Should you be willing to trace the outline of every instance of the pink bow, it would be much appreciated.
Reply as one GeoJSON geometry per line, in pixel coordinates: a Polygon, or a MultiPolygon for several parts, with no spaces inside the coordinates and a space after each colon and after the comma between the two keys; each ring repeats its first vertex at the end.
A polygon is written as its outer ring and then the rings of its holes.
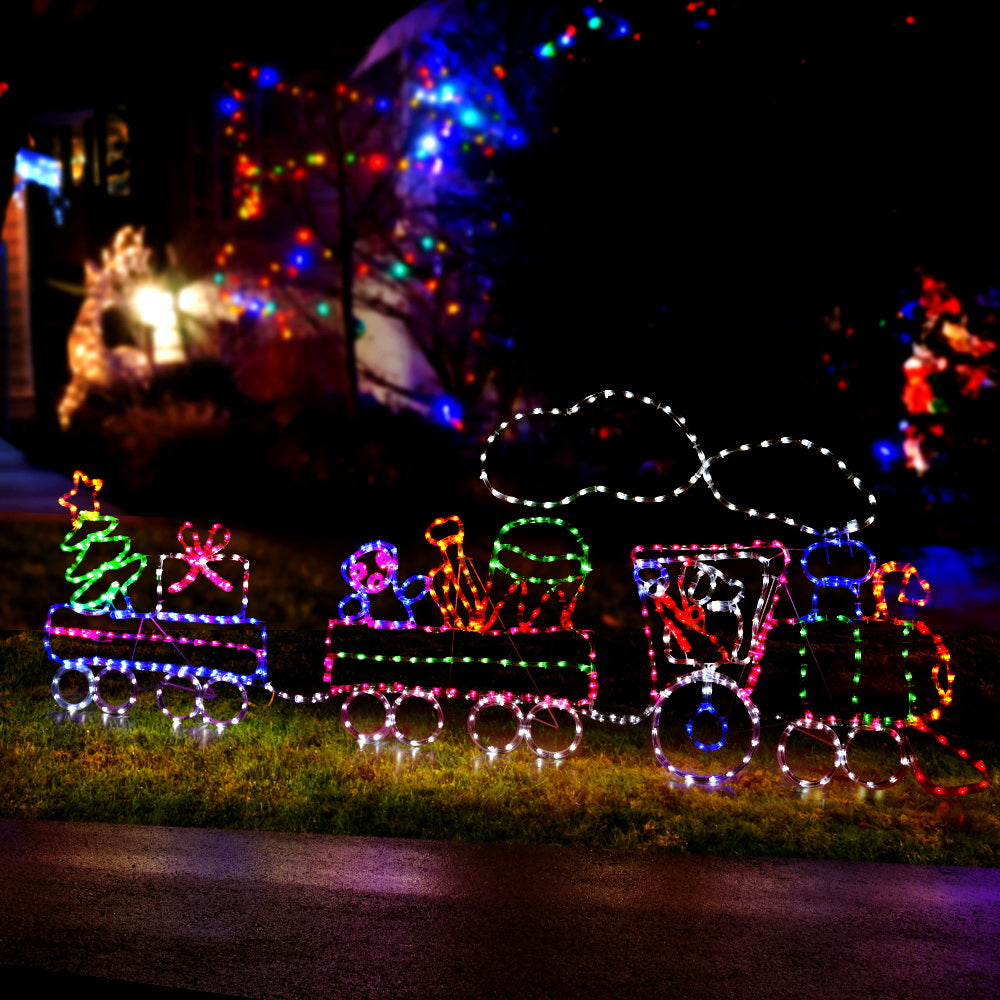
{"type": "Polygon", "coordinates": [[[200,573],[225,592],[232,591],[232,584],[220,576],[206,564],[215,557],[227,546],[231,536],[229,531],[224,529],[224,539],[219,543],[214,542],[215,533],[222,527],[219,523],[212,526],[204,543],[201,543],[198,533],[194,531],[191,522],[185,522],[178,531],[178,540],[184,549],[183,557],[187,560],[190,568],[186,576],[172,585],[168,589],[170,593],[178,593],[191,584],[200,573]],[[184,541],[183,534],[186,529],[192,529],[193,542],[189,545],[184,541]]]}

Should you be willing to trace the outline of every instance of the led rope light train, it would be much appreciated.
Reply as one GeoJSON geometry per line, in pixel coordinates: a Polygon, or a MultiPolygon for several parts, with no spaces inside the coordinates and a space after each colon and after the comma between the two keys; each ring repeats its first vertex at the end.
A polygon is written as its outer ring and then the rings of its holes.
{"type": "Polygon", "coordinates": [[[342,695],[341,720],[362,744],[393,736],[413,748],[434,742],[444,726],[443,700],[462,698],[472,703],[466,726],[474,744],[487,753],[509,753],[523,741],[540,758],[562,759],[581,746],[584,716],[597,722],[636,723],[650,717],[654,756],[671,776],[687,784],[713,786],[730,782],[747,766],[760,745],[761,715],[753,700],[770,631],[777,624],[796,624],[801,640],[801,716],[785,726],[778,743],[778,765],[788,779],[803,788],[822,787],[837,773],[869,788],[890,787],[910,768],[921,786],[935,795],[964,795],[989,786],[985,766],[929,728],[952,699],[953,673],[945,644],[923,622],[890,616],[885,597],[885,577],[901,574],[900,604],[924,606],[930,587],[910,564],[887,563],[877,568],[873,553],[848,533],[873,523],[875,500],[835,456],[809,441],[785,438],[706,455],[681,417],[646,397],[606,390],[564,410],[535,410],[531,415],[573,416],[596,402],[617,399],[636,403],[668,418],[690,443],[698,467],[673,491],[645,497],[598,483],[549,501],[523,498],[495,489],[486,473],[489,453],[505,430],[529,416],[520,413],[490,434],[481,456],[481,479],[497,499],[547,512],[511,521],[499,531],[484,579],[464,551],[465,527],[457,516],[437,518],[424,533],[442,560],[427,573],[398,581],[399,552],[384,540],[365,543],[342,563],[341,572],[349,591],[328,623],[322,691],[295,696],[276,689],[268,678],[266,625],[248,616],[249,562],[224,551],[230,534],[214,524],[203,543],[188,522],[177,533],[183,551],[159,556],[156,604],[153,612],[136,612],[127,593],[147,564],[110,516],[100,514],[100,480],[76,473],[73,489],[60,500],[74,523],[61,548],[75,556],[66,577],[76,588],[69,603],[52,605],[44,630],[47,654],[59,664],[51,686],[56,702],[73,713],[94,702],[106,715],[125,715],[138,699],[138,672],[158,673],[157,704],[176,723],[199,718],[220,728],[243,720],[249,703],[247,687],[256,685],[295,703],[315,703],[342,695]],[[801,551],[797,564],[813,587],[811,610],[804,616],[775,618],[778,597],[787,592],[793,552],[779,541],[704,545],[643,545],[632,550],[633,579],[638,590],[650,665],[649,703],[638,714],[608,715],[597,710],[598,677],[591,631],[575,626],[572,616],[590,569],[589,550],[578,530],[548,512],[594,492],[636,503],[665,502],[702,482],[726,508],[793,527],[821,539],[801,551]],[[714,484],[711,467],[730,455],[781,446],[801,448],[827,458],[867,505],[867,513],[839,526],[820,526],[734,503],[714,484]],[[821,715],[810,707],[810,631],[827,626],[850,631],[855,654],[848,711],[821,715]],[[905,701],[889,713],[865,711],[861,665],[865,634],[886,628],[900,639],[905,701]],[[909,738],[912,731],[928,734],[980,773],[970,783],[947,786],[929,780],[909,738]],[[858,735],[880,733],[895,742],[900,761],[891,775],[874,779],[859,774],[847,760],[858,735]],[[201,577],[218,591],[240,597],[239,609],[227,614],[194,614],[169,609],[168,603],[201,577]],[[805,738],[830,749],[833,765],[815,777],[801,777],[789,761],[791,741],[805,738]],[[919,711],[908,645],[917,639],[933,650],[930,683],[938,704],[919,711]],[[416,735],[400,723],[400,710],[410,700],[427,704],[435,719],[429,730],[416,735]],[[486,710],[509,714],[508,737],[497,743],[480,725],[486,710]],[[815,570],[817,556],[861,559],[865,569],[835,573],[815,570]],[[680,761],[671,732],[678,706],[688,716],[679,723],[696,764],[680,761]],[[84,571],[93,543],[117,546],[116,556],[84,571]],[[395,631],[401,649],[388,655],[370,637],[381,628],[395,631]],[[226,684],[236,692],[235,710],[213,713],[213,700],[226,684]],[[826,594],[847,591],[847,613],[819,609],[826,594]],[[362,723],[351,709],[366,696],[382,718],[362,723]],[[109,701],[101,688],[117,675],[125,681],[127,696],[109,701]],[[73,672],[83,677],[85,692],[68,698],[63,683],[73,672]],[[862,614],[861,588],[871,584],[876,614],[862,614]],[[373,602],[395,599],[397,616],[377,617],[373,602]],[[417,622],[417,607],[436,607],[441,624],[417,622]],[[73,500],[82,486],[92,489],[91,510],[81,511],[73,500]],[[183,575],[165,586],[165,567],[179,564],[183,575]],[[62,652],[62,643],[90,647],[81,656],[62,652]],[[416,669],[426,676],[417,682],[392,676],[416,669]],[[188,699],[182,711],[171,700],[178,687],[188,699]],[[916,600],[907,595],[915,580],[923,592],[916,600]],[[681,668],[664,687],[660,675],[681,668]]]}

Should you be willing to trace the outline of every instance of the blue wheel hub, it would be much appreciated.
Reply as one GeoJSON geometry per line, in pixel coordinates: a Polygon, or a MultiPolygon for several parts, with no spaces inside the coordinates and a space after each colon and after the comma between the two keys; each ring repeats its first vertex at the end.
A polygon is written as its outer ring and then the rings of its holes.
{"type": "Polygon", "coordinates": [[[686,730],[690,740],[700,751],[707,752],[721,749],[726,743],[728,732],[728,720],[710,701],[706,700],[701,702],[695,714],[686,724],[686,730]],[[698,739],[694,733],[695,724],[702,715],[709,715],[716,719],[720,730],[719,737],[714,743],[706,743],[698,739]]]}

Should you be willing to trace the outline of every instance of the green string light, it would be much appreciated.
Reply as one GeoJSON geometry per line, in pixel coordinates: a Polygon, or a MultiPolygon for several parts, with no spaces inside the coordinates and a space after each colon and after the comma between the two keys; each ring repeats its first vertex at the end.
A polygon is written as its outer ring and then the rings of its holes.
{"type": "Polygon", "coordinates": [[[391,657],[380,654],[371,654],[347,651],[338,651],[336,655],[338,660],[372,661],[377,662],[391,661],[412,663],[426,666],[440,664],[449,665],[464,664],[475,664],[488,667],[511,667],[553,669],[573,667],[584,673],[589,673],[594,668],[590,662],[583,663],[565,660],[551,661],[515,661],[508,659],[496,659],[472,656],[421,656],[391,657]]]}

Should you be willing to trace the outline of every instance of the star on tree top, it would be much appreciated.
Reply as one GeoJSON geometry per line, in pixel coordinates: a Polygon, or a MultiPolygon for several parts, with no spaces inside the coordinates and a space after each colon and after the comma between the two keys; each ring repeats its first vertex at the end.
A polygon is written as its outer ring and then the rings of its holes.
{"type": "Polygon", "coordinates": [[[100,501],[97,496],[103,485],[103,480],[99,478],[91,478],[78,469],[73,473],[73,488],[58,499],[58,504],[68,508],[72,521],[72,527],[75,529],[79,527],[82,518],[81,507],[73,502],[81,487],[88,488],[92,491],[90,502],[91,510],[84,513],[90,513],[96,516],[100,509],[100,501]]]}

